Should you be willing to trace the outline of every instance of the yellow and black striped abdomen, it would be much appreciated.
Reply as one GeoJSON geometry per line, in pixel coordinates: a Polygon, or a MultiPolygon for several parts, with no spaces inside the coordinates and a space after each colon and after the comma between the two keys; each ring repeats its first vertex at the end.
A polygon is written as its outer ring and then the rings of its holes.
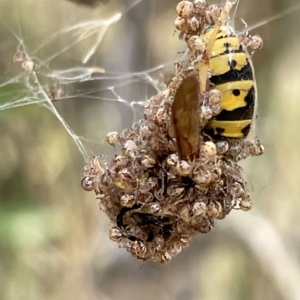
{"type": "MultiPolygon", "coordinates": [[[[225,30],[221,29],[215,41],[209,63],[209,68],[212,74],[210,81],[222,94],[221,102],[222,112],[206,125],[206,132],[213,136],[222,136],[232,138],[241,138],[246,137],[249,132],[253,118],[256,96],[254,80],[254,74],[249,56],[237,37],[232,33],[227,33],[225,30]]],[[[213,28],[212,26],[204,33],[204,37],[207,41],[213,28]]]]}

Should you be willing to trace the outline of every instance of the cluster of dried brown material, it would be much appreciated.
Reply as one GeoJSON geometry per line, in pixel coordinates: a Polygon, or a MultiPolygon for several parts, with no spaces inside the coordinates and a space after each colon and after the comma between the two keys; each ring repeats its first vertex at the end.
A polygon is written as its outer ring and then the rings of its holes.
{"type": "MultiPolygon", "coordinates": [[[[197,114],[199,119],[199,127],[192,126],[199,138],[199,148],[198,155],[187,157],[179,150],[181,146],[178,137],[174,123],[174,101],[183,81],[194,75],[194,71],[192,67],[185,68],[178,63],[177,74],[171,82],[166,91],[151,98],[145,105],[144,118],[127,130],[121,133],[112,132],[107,135],[107,142],[111,145],[120,144],[122,152],[111,161],[101,165],[98,157],[90,158],[87,162],[81,187],[89,191],[94,190],[100,201],[100,205],[111,221],[110,238],[129,251],[134,257],[144,260],[150,259],[154,261],[165,262],[169,261],[191,242],[193,237],[199,233],[208,233],[213,227],[216,219],[222,219],[233,209],[249,210],[251,206],[251,201],[247,192],[242,168],[238,166],[237,161],[251,155],[261,154],[262,146],[257,142],[252,143],[242,139],[230,140],[214,140],[203,133],[203,129],[211,117],[221,112],[220,97],[213,92],[201,97],[196,95],[198,106],[197,114]]],[[[199,3],[204,1],[194,1],[199,3]]]]}

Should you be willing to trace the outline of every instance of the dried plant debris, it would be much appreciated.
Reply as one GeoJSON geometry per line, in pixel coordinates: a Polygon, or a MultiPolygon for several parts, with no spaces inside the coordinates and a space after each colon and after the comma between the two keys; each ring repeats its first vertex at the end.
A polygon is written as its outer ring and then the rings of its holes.
{"type": "Polygon", "coordinates": [[[245,32],[238,36],[229,25],[228,16],[232,3],[228,0],[224,6],[213,5],[209,6],[203,1],[181,1],[177,7],[178,17],[175,23],[181,37],[185,40],[190,50],[189,61],[176,63],[176,74],[165,91],[158,94],[145,103],[144,118],[122,133],[112,132],[107,134],[107,142],[113,146],[119,144],[122,150],[111,162],[101,162],[99,157],[92,157],[87,162],[81,186],[88,191],[94,190],[100,202],[100,206],[111,220],[110,238],[126,249],[137,259],[167,262],[184,249],[196,234],[209,232],[213,227],[216,219],[222,219],[233,209],[249,210],[252,204],[247,190],[242,168],[238,165],[238,161],[252,155],[260,155],[263,151],[263,146],[253,136],[256,100],[255,83],[250,56],[246,50],[254,39],[245,32]],[[190,48],[189,44],[193,36],[197,36],[196,47],[190,48]],[[227,65],[222,67],[214,60],[219,60],[227,65]],[[177,25],[185,22],[184,26],[177,25]]]}

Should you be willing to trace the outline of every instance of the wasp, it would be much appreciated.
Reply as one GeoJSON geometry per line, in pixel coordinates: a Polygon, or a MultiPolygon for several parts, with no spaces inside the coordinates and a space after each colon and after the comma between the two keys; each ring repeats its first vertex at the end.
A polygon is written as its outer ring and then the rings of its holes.
{"type": "MultiPolygon", "coordinates": [[[[129,133],[117,138],[117,142],[121,143],[123,151],[122,155],[111,163],[97,180],[102,184],[98,190],[103,194],[103,205],[116,226],[112,228],[110,237],[128,250],[133,256],[143,260],[150,259],[162,262],[168,261],[182,250],[198,232],[206,233],[212,229],[215,219],[222,219],[238,204],[244,202],[240,207],[246,209],[250,208],[244,180],[236,159],[231,159],[235,152],[230,153],[229,138],[234,139],[239,143],[248,135],[253,125],[256,103],[256,88],[251,58],[247,51],[245,41],[251,41],[245,33],[240,37],[227,23],[233,3],[227,0],[223,6],[208,6],[202,1],[183,1],[178,4],[179,20],[185,31],[181,34],[187,41],[195,35],[198,39],[196,52],[192,52],[187,66],[178,62],[177,73],[164,92],[150,99],[145,106],[144,119],[135,125],[129,133]],[[192,27],[184,27],[185,22],[192,27]],[[188,17],[193,21],[189,23],[188,17]]],[[[107,141],[114,146],[116,133],[107,141]]],[[[87,190],[94,183],[87,181],[87,190]]]]}
{"type": "Polygon", "coordinates": [[[196,76],[192,75],[184,79],[176,92],[173,103],[172,108],[172,116],[175,132],[178,152],[180,159],[189,159],[196,158],[198,155],[200,144],[200,137],[199,130],[200,126],[199,113],[199,84],[196,76]]]}
{"type": "Polygon", "coordinates": [[[171,234],[173,221],[168,217],[155,215],[151,213],[146,212],[141,209],[141,205],[135,204],[132,208],[123,207],[121,208],[116,218],[116,223],[118,227],[125,230],[131,227],[139,227],[145,235],[144,239],[134,234],[128,234],[128,240],[134,241],[151,242],[156,235],[161,235],[165,240],[169,238],[171,234]]]}
{"type": "MultiPolygon", "coordinates": [[[[204,130],[206,133],[215,138],[246,138],[253,127],[254,129],[254,122],[257,100],[256,86],[253,66],[251,61],[251,57],[246,48],[250,46],[254,49],[260,49],[262,45],[262,41],[258,36],[250,37],[246,31],[241,34],[237,34],[234,30],[229,21],[229,14],[233,5],[233,1],[227,0],[222,8],[219,16],[216,20],[205,23],[203,27],[198,30],[197,44],[206,45],[199,57],[197,66],[199,75],[199,90],[194,91],[192,96],[190,86],[196,79],[185,79],[176,94],[173,106],[173,112],[174,124],[178,142],[186,149],[187,140],[190,148],[194,148],[198,147],[199,140],[196,140],[194,136],[190,134],[186,141],[183,137],[179,137],[181,129],[187,132],[192,130],[192,126],[187,129],[191,120],[196,119],[196,111],[192,108],[187,119],[186,124],[182,125],[179,120],[179,113],[174,112],[178,109],[179,102],[183,104],[184,100],[179,101],[178,99],[183,97],[185,90],[189,90],[189,95],[185,94],[187,105],[195,106],[199,102],[197,93],[199,92],[201,97],[207,97],[209,91],[213,88],[219,91],[221,95],[220,105],[221,107],[221,112],[209,120],[204,130]],[[187,98],[193,97],[195,104],[187,98]]],[[[185,138],[187,133],[182,133],[185,138]]],[[[199,132],[195,125],[194,129],[199,132]]],[[[183,111],[182,106],[179,110],[183,111]]]]}

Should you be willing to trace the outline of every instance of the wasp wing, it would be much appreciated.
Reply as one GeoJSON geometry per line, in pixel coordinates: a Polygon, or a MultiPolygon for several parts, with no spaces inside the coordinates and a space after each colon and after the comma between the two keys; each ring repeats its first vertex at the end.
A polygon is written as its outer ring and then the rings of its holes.
{"type": "Polygon", "coordinates": [[[178,151],[180,159],[193,159],[194,157],[198,157],[200,140],[200,134],[199,130],[200,126],[199,113],[199,83],[197,79],[196,74],[188,77],[184,79],[176,92],[174,100],[172,107],[172,111],[173,125],[174,125],[178,151]]]}

